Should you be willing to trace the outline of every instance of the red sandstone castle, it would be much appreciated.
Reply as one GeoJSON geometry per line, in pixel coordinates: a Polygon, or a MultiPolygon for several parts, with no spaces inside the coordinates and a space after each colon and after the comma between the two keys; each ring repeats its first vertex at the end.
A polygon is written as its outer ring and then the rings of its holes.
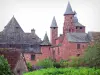
{"type": "Polygon", "coordinates": [[[50,38],[51,42],[50,43],[47,34],[45,34],[43,42],[38,36],[37,36],[34,29],[31,30],[31,33],[25,33],[20,26],[15,18],[13,16],[12,18],[9,22],[5,27],[3,31],[1,32],[0,33],[0,47],[3,48],[15,48],[22,49],[22,52],[27,62],[32,62],[30,63],[35,64],[40,60],[42,60],[46,58],[51,58],[56,60],[57,61],[61,60],[62,59],[68,59],[72,56],[78,56],[82,55],[84,51],[88,46],[89,45],[94,41],[94,35],[99,34],[100,34],[100,33],[95,32],[91,32],[85,33],[85,26],[84,26],[81,24],[80,24],[76,15],[76,12],[72,10],[70,3],[68,3],[67,8],[64,14],[63,32],[64,33],[59,36],[58,35],[58,27],[56,22],[55,17],[53,18],[52,23],[50,27],[50,38]]]}

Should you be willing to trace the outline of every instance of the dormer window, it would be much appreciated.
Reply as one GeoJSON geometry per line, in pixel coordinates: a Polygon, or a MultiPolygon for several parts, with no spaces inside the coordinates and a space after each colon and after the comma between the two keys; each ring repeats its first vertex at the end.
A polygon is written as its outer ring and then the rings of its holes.
{"type": "Polygon", "coordinates": [[[32,37],[32,39],[35,39],[35,37],[32,37]]]}
{"type": "Polygon", "coordinates": [[[17,30],[19,27],[16,27],[17,30]]]}

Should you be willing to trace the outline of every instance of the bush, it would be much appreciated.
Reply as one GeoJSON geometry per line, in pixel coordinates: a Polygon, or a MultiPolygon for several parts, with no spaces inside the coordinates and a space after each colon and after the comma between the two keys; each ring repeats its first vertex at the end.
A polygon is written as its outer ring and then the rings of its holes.
{"type": "Polygon", "coordinates": [[[23,75],[100,75],[100,69],[91,68],[87,68],[83,67],[83,69],[81,66],[80,68],[76,69],[78,68],[58,68],[60,69],[55,68],[51,68],[38,70],[33,72],[26,73],[23,75]]]}
{"type": "Polygon", "coordinates": [[[35,65],[40,66],[44,68],[49,68],[54,67],[53,64],[54,64],[53,59],[52,61],[49,57],[48,59],[43,59],[45,60],[40,61],[35,65]]]}
{"type": "Polygon", "coordinates": [[[60,60],[59,64],[60,62],[60,67],[63,68],[68,67],[68,61],[66,60],[60,60]]]}
{"type": "Polygon", "coordinates": [[[0,75],[12,75],[12,73],[10,69],[10,67],[7,60],[3,58],[5,57],[1,56],[0,57],[0,75]]]}
{"type": "Polygon", "coordinates": [[[28,71],[33,71],[31,63],[27,62],[26,64],[27,64],[28,71]]]}
{"type": "Polygon", "coordinates": [[[53,66],[56,68],[60,68],[61,66],[59,62],[54,62],[53,66]]]}
{"type": "Polygon", "coordinates": [[[81,62],[82,64],[81,59],[82,58],[76,57],[71,57],[71,61],[68,62],[68,66],[71,67],[77,67],[81,66],[81,62]]]}

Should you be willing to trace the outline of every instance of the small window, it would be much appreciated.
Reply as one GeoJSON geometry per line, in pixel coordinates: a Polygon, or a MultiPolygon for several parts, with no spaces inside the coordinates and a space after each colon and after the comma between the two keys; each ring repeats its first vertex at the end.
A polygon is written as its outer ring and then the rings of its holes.
{"type": "Polygon", "coordinates": [[[81,54],[77,54],[77,57],[81,56],[79,55],[81,54]]]}
{"type": "Polygon", "coordinates": [[[60,54],[59,47],[58,48],[58,56],[60,54]]]}
{"type": "Polygon", "coordinates": [[[55,28],[56,27],[52,28],[55,29],[55,28]]]}
{"type": "Polygon", "coordinates": [[[82,29],[82,27],[79,28],[82,29]]]}
{"type": "Polygon", "coordinates": [[[33,48],[33,45],[30,45],[31,48],[33,48]]]}
{"type": "Polygon", "coordinates": [[[31,60],[35,60],[35,55],[31,55],[31,60]]]}
{"type": "Polygon", "coordinates": [[[69,29],[69,32],[71,32],[71,29],[69,29]]]}
{"type": "Polygon", "coordinates": [[[80,44],[77,44],[77,49],[80,49],[80,44]]]}
{"type": "Polygon", "coordinates": [[[20,70],[17,70],[17,73],[20,74],[20,70]]]}
{"type": "Polygon", "coordinates": [[[75,28],[78,29],[78,27],[75,28]]]}

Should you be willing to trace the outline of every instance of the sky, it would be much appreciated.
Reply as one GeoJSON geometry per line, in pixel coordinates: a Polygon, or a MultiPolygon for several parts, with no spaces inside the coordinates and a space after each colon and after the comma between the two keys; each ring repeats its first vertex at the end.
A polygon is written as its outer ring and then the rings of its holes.
{"type": "MultiPolygon", "coordinates": [[[[61,34],[63,30],[62,29],[64,21],[64,17],[63,15],[67,7],[68,1],[68,0],[0,0],[0,31],[2,31],[9,21],[13,16],[14,14],[14,16],[24,31],[24,32],[28,32],[28,33],[32,31],[30,30],[34,28],[37,35],[42,39],[43,39],[46,32],[47,32],[47,33],[50,38],[50,27],[53,17],[54,15],[55,17],[57,22],[58,28],[59,26],[58,30],[58,33],[61,34]]],[[[99,5],[100,1],[98,0],[69,0],[69,1],[72,7],[73,11],[75,10],[77,13],[77,18],[78,16],[79,21],[82,25],[86,26],[86,32],[91,31],[95,31],[99,32],[100,30],[100,22],[99,24],[100,18],[99,19],[100,15],[100,3],[99,5]]]]}

